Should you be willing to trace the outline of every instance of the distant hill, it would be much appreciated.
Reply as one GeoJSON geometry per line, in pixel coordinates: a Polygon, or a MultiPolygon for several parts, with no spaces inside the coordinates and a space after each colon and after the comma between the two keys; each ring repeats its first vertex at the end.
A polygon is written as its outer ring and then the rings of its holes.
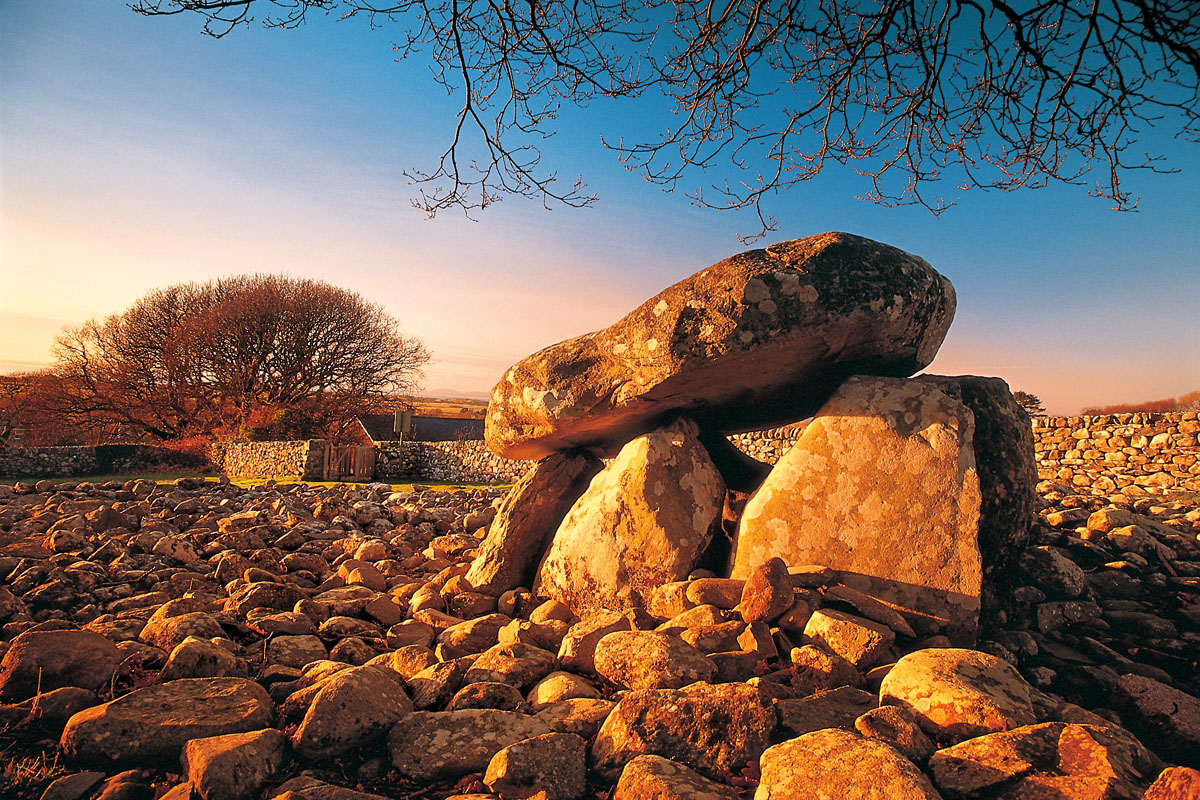
{"type": "Polygon", "coordinates": [[[460,399],[488,400],[491,397],[489,392],[465,391],[449,388],[434,388],[416,393],[420,397],[445,400],[460,399]]]}
{"type": "Polygon", "coordinates": [[[483,419],[486,413],[488,403],[486,399],[458,396],[444,397],[421,396],[413,399],[412,404],[415,415],[421,416],[466,419],[483,419]]]}

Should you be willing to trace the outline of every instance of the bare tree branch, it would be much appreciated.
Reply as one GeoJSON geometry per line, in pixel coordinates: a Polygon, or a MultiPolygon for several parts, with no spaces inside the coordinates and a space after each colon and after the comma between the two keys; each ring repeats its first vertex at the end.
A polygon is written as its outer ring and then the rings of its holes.
{"type": "Polygon", "coordinates": [[[1193,142],[1200,133],[1200,16],[1191,0],[1050,0],[1018,4],[997,0],[728,0],[720,5],[708,0],[587,0],[568,4],[531,0],[404,0],[387,4],[362,0],[134,0],[133,9],[144,14],[199,13],[209,35],[222,36],[256,19],[267,27],[290,28],[304,23],[311,12],[359,18],[395,31],[398,58],[429,57],[435,82],[462,101],[447,148],[431,169],[412,167],[405,173],[420,186],[416,206],[432,216],[445,208],[481,209],[508,193],[540,199],[546,205],[587,206],[594,201],[578,179],[563,187],[554,171],[543,168],[539,142],[554,134],[560,105],[656,96],[672,115],[657,137],[605,136],[604,141],[628,167],[667,190],[700,179],[689,195],[702,207],[754,210],[764,233],[775,225],[766,207],[778,193],[818,176],[830,164],[849,166],[865,180],[864,199],[887,206],[917,204],[939,213],[955,203],[938,189],[953,174],[956,190],[1038,188],[1053,182],[1083,185],[1121,210],[1137,207],[1121,180],[1131,170],[1171,171],[1160,157],[1134,149],[1144,130],[1157,125],[1193,142]],[[736,176],[710,182],[705,173],[736,176]]]}

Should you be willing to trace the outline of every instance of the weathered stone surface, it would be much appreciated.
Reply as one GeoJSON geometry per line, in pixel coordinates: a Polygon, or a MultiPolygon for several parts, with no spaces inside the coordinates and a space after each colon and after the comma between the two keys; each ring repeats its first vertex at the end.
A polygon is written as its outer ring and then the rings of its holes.
{"type": "Polygon", "coordinates": [[[103,772],[87,771],[64,776],[53,781],[43,794],[41,800],[78,800],[83,797],[106,776],[103,772]]]}
{"type": "Polygon", "coordinates": [[[857,368],[864,373],[906,376],[931,362],[953,317],[955,299],[952,285],[922,260],[884,244],[842,233],[826,233],[735,255],[664,290],[607,329],[552,345],[511,367],[493,390],[484,434],[492,450],[509,458],[534,458],[575,446],[613,448],[653,427],[657,420],[676,412],[686,412],[707,427],[727,431],[755,429],[807,417],[823,399],[823,385],[857,368]]]}
{"type": "Polygon", "coordinates": [[[835,601],[850,605],[861,615],[884,625],[897,634],[916,639],[916,634],[902,614],[892,607],[876,598],[844,585],[835,585],[827,588],[824,593],[824,602],[835,601]]]}
{"type": "Polygon", "coordinates": [[[700,441],[695,424],[683,418],[668,426],[630,441],[607,467],[597,475],[563,520],[536,574],[534,592],[561,601],[579,615],[598,608],[620,609],[642,607],[651,589],[686,577],[708,545],[721,514],[725,485],[700,441]]]}
{"type": "Polygon", "coordinates": [[[750,499],[739,522],[732,576],[743,577],[756,565],[775,555],[794,565],[821,563],[839,571],[844,582],[869,594],[921,612],[962,639],[973,639],[977,627],[983,565],[978,546],[981,495],[972,440],[975,421],[968,407],[925,378],[910,380],[856,376],[843,383],[750,499]]]}
{"type": "Polygon", "coordinates": [[[20,700],[58,688],[70,686],[95,690],[109,681],[121,660],[121,654],[114,644],[98,633],[79,630],[57,630],[53,631],[32,631],[17,636],[0,661],[0,701],[20,700]]]}
{"type": "Polygon", "coordinates": [[[676,634],[677,635],[688,629],[723,623],[737,619],[736,614],[713,605],[703,605],[689,608],[675,615],[654,629],[660,632],[676,634]]]}
{"type": "Polygon", "coordinates": [[[394,723],[413,710],[413,705],[395,677],[390,676],[385,668],[378,666],[362,666],[341,671],[324,680],[310,705],[299,727],[292,737],[292,743],[297,753],[307,758],[318,759],[336,757],[389,730],[394,723]]]}
{"type": "Polygon", "coordinates": [[[447,660],[481,652],[496,644],[499,630],[512,621],[507,615],[495,613],[451,625],[438,636],[440,651],[447,660]]]}
{"type": "Polygon", "coordinates": [[[210,614],[198,611],[167,617],[152,616],[139,635],[141,641],[169,652],[176,646],[190,636],[205,639],[226,636],[218,621],[210,614]]]}
{"type": "Polygon", "coordinates": [[[740,601],[746,582],[742,580],[725,578],[700,578],[687,582],[685,592],[686,599],[696,605],[714,605],[723,609],[734,609],[740,601]]]}
{"type": "Polygon", "coordinates": [[[787,800],[811,797],[851,797],[859,800],[942,800],[925,775],[897,751],[887,745],[844,730],[829,729],[815,731],[773,746],[764,752],[760,760],[761,779],[753,800],[787,800]]]}
{"type": "Polygon", "coordinates": [[[684,641],[707,654],[742,649],[738,639],[748,629],[744,623],[737,621],[692,627],[683,629],[679,634],[684,641]]]}
{"type": "Polygon", "coordinates": [[[228,678],[183,679],[139,689],[108,703],[79,712],[68,721],[60,740],[61,750],[70,758],[87,762],[137,763],[178,758],[184,743],[191,739],[257,730],[267,727],[273,722],[274,706],[265,689],[249,679],[228,678]]]}
{"type": "Polygon", "coordinates": [[[995,588],[1012,582],[1005,568],[1028,541],[1035,475],[1030,424],[1002,381],[971,376],[923,376],[911,381],[858,377],[844,384],[785,455],[746,507],[740,525],[733,574],[738,575],[766,554],[779,554],[791,564],[810,560],[837,568],[843,583],[902,609],[920,636],[944,632],[960,643],[973,643],[980,605],[996,607],[995,588]],[[880,492],[878,486],[896,487],[895,493],[880,492]],[[872,547],[855,546],[870,539],[872,547]]]}
{"type": "Polygon", "coordinates": [[[20,720],[29,725],[35,725],[44,730],[60,732],[70,717],[79,712],[99,704],[95,691],[75,687],[62,687],[48,692],[44,692],[15,705],[0,705],[0,720],[7,721],[11,712],[15,720],[20,720]]]}
{"type": "Polygon", "coordinates": [[[915,764],[923,765],[936,750],[936,746],[920,728],[909,711],[898,706],[885,705],[868,711],[854,721],[855,731],[866,738],[879,740],[894,748],[915,764]]]}
{"type": "Polygon", "coordinates": [[[616,684],[633,689],[662,689],[679,688],[698,681],[707,681],[713,679],[716,669],[701,651],[675,635],[652,631],[618,631],[604,636],[596,646],[594,661],[597,673],[616,684]]]}
{"type": "Polygon", "coordinates": [[[1028,549],[1021,554],[1018,561],[1018,567],[1025,577],[1036,586],[1055,595],[1067,598],[1078,598],[1086,586],[1086,577],[1084,571],[1075,563],[1059,553],[1053,548],[1044,546],[1028,549]]]}
{"type": "Polygon", "coordinates": [[[554,671],[543,678],[528,692],[527,699],[530,708],[535,712],[555,703],[570,699],[583,698],[599,698],[601,694],[592,683],[583,677],[564,671],[554,671]]]}
{"type": "Polygon", "coordinates": [[[318,630],[316,623],[307,615],[294,612],[281,612],[256,616],[246,622],[249,628],[262,636],[315,635],[318,630]]]}
{"type": "Polygon", "coordinates": [[[491,758],[483,779],[485,785],[504,800],[521,800],[539,792],[544,793],[544,800],[576,800],[582,796],[586,787],[586,764],[587,744],[579,735],[555,732],[529,738],[503,748],[491,758]]]}
{"type": "Polygon", "coordinates": [[[412,700],[416,709],[429,710],[445,704],[462,687],[465,676],[475,658],[473,655],[445,662],[436,663],[421,671],[408,680],[412,700]]]}
{"type": "Polygon", "coordinates": [[[445,707],[446,711],[474,709],[524,710],[525,701],[518,689],[508,684],[492,681],[481,681],[467,684],[454,694],[445,707]]]}
{"type": "Polygon", "coordinates": [[[554,654],[531,645],[516,642],[508,644],[498,644],[481,654],[467,671],[465,677],[466,682],[485,681],[494,681],[508,684],[522,690],[528,689],[555,669],[557,662],[554,654]]]}
{"type": "Polygon", "coordinates": [[[612,800],[738,800],[738,794],[730,787],[713,782],[680,763],[655,755],[642,755],[633,759],[626,764],[613,792],[612,800]]]}
{"type": "Polygon", "coordinates": [[[472,709],[449,712],[415,712],[404,717],[392,729],[387,739],[393,765],[403,775],[416,780],[429,781],[456,777],[485,770],[493,756],[503,748],[522,740],[552,732],[546,724],[537,719],[517,712],[486,709],[472,709]]]}
{"type": "Polygon", "coordinates": [[[243,585],[227,598],[224,605],[226,611],[243,617],[251,610],[257,608],[267,608],[283,611],[289,611],[303,595],[294,586],[270,581],[260,581],[243,585]]]}
{"type": "Polygon", "coordinates": [[[578,734],[589,741],[594,737],[615,706],[613,701],[600,698],[573,698],[548,705],[536,713],[535,717],[555,731],[578,734]]]}
{"type": "Polygon", "coordinates": [[[1161,772],[1144,794],[1142,800],[1194,800],[1200,796],[1200,771],[1187,767],[1169,767],[1161,772]]]}
{"type": "Polygon", "coordinates": [[[585,453],[555,453],[540,461],[515,483],[501,505],[465,578],[476,591],[497,595],[519,586],[529,586],[539,560],[565,515],[603,465],[597,458],[585,453]]]}
{"type": "Polygon", "coordinates": [[[505,644],[518,642],[531,645],[554,652],[558,652],[563,639],[570,627],[570,623],[562,620],[548,620],[542,623],[537,623],[526,620],[515,620],[498,632],[498,643],[505,644]]]}
{"type": "Polygon", "coordinates": [[[978,544],[983,570],[982,606],[985,613],[1008,606],[1006,595],[1017,579],[1010,567],[1016,557],[1028,544],[1033,521],[1035,490],[1038,478],[1030,416],[1016,401],[1007,384],[1002,379],[967,375],[953,376],[927,375],[922,378],[944,387],[944,392],[956,392],[974,416],[973,448],[981,498],[978,544]]]}
{"type": "Polygon", "coordinates": [[[153,800],[155,792],[151,785],[153,778],[151,773],[144,769],[130,769],[110,776],[98,787],[95,796],[95,800],[153,800]]]}
{"type": "Polygon", "coordinates": [[[323,659],[327,656],[327,651],[323,642],[316,635],[286,635],[272,637],[267,644],[267,663],[299,668],[311,662],[323,659]]]}
{"type": "Polygon", "coordinates": [[[232,677],[245,677],[247,673],[247,665],[228,650],[208,640],[189,637],[172,650],[160,674],[160,681],[166,682],[183,678],[232,677]]]}
{"type": "Polygon", "coordinates": [[[1165,757],[1182,765],[1200,768],[1200,699],[1151,678],[1130,674],[1121,676],[1113,692],[1113,699],[1128,727],[1165,757]]]}
{"type": "Polygon", "coordinates": [[[371,793],[363,792],[329,783],[307,776],[300,776],[290,780],[279,786],[271,796],[270,800],[388,800],[383,796],[371,793]]]}
{"type": "Polygon", "coordinates": [[[794,736],[828,728],[853,729],[857,719],[876,706],[877,698],[868,692],[847,686],[843,686],[799,699],[785,698],[776,701],[776,709],[780,727],[794,736]]]}
{"type": "Polygon", "coordinates": [[[780,557],[773,557],[750,569],[746,574],[745,583],[738,607],[738,611],[747,623],[758,622],[773,622],[793,605],[794,599],[792,581],[785,562],[780,557]]]}
{"type": "Polygon", "coordinates": [[[234,800],[255,795],[282,766],[287,738],[275,728],[258,731],[192,739],[183,747],[182,767],[196,793],[204,800],[234,800]]]}
{"type": "Polygon", "coordinates": [[[947,798],[988,798],[1058,797],[1070,800],[1138,800],[1161,764],[1134,739],[1121,731],[1104,727],[1053,722],[1021,727],[1009,731],[980,736],[934,753],[928,764],[935,783],[947,798]]]}
{"type": "Polygon", "coordinates": [[[438,663],[436,656],[428,647],[417,644],[403,646],[391,652],[379,655],[371,662],[385,667],[398,673],[407,681],[422,671],[438,663]]]}
{"type": "Polygon", "coordinates": [[[812,614],[804,630],[805,639],[844,658],[858,670],[865,670],[884,662],[895,637],[891,629],[884,625],[852,614],[832,609],[820,609],[812,614]]]}
{"type": "Polygon", "coordinates": [[[621,698],[598,732],[592,747],[592,756],[597,771],[615,778],[627,762],[639,755],[652,754],[672,759],[708,775],[723,771],[738,772],[766,749],[776,728],[776,715],[770,704],[755,687],[744,684],[713,685],[699,683],[680,689],[631,691],[621,698]]]}
{"type": "Polygon", "coordinates": [[[920,650],[902,657],[884,678],[880,690],[880,702],[899,705],[909,710],[921,726],[935,741],[953,742],[1028,725],[1035,721],[1030,687],[1011,665],[992,655],[972,650],[947,648],[920,650]]]}
{"type": "Polygon", "coordinates": [[[805,645],[790,651],[790,658],[795,674],[791,681],[793,686],[809,694],[845,686],[861,688],[863,684],[863,676],[851,663],[841,656],[814,645],[805,645]]]}

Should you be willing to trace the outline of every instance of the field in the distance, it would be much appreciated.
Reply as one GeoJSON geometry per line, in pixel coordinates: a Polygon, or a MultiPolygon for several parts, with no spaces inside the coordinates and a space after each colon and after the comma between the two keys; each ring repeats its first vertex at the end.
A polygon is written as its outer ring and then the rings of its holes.
{"type": "Polygon", "coordinates": [[[417,397],[412,399],[409,403],[414,407],[414,416],[428,416],[465,419],[484,419],[488,403],[486,399],[417,397]]]}

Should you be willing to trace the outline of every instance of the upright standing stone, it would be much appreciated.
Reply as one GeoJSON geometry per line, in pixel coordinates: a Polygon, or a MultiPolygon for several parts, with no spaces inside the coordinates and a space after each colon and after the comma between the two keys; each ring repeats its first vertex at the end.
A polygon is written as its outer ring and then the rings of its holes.
{"type": "Polygon", "coordinates": [[[467,580],[476,591],[496,595],[519,586],[528,586],[539,559],[566,513],[587,487],[589,481],[603,466],[597,458],[583,453],[558,453],[550,456],[537,463],[517,482],[506,496],[466,576],[467,580]]]}
{"type": "Polygon", "coordinates": [[[1007,384],[1002,379],[976,376],[945,376],[927,375],[920,378],[940,386],[949,393],[955,393],[972,412],[975,424],[972,440],[981,495],[981,501],[978,543],[983,569],[983,595],[981,599],[984,611],[1006,605],[1005,598],[1017,577],[1012,570],[1019,554],[1027,547],[1035,518],[1034,501],[1038,478],[1030,416],[1016,401],[1007,384]]]}
{"type": "Polygon", "coordinates": [[[974,418],[968,407],[930,381],[857,376],[846,381],[820,411],[747,504],[739,524],[732,577],[742,577],[774,555],[793,565],[823,563],[842,573],[843,581],[873,596],[892,602],[963,642],[973,640],[978,622],[982,569],[978,543],[981,497],[973,444],[974,418]]]}
{"type": "Polygon", "coordinates": [[[726,486],[699,440],[696,424],[683,418],[671,425],[628,442],[609,466],[596,476],[562,522],[535,578],[534,592],[563,602],[577,614],[600,608],[615,609],[642,607],[650,590],[687,576],[708,544],[719,521],[726,486]]]}
{"type": "Polygon", "coordinates": [[[759,429],[800,419],[812,413],[840,378],[856,372],[906,377],[932,362],[953,317],[956,296],[950,282],[923,260],[888,245],[843,233],[826,233],[737,254],[666,289],[605,330],[561,342],[532,355],[510,368],[493,390],[484,432],[490,448],[508,458],[539,458],[557,450],[584,447],[611,452],[673,413],[685,412],[705,428],[729,432],[759,429]]]}

